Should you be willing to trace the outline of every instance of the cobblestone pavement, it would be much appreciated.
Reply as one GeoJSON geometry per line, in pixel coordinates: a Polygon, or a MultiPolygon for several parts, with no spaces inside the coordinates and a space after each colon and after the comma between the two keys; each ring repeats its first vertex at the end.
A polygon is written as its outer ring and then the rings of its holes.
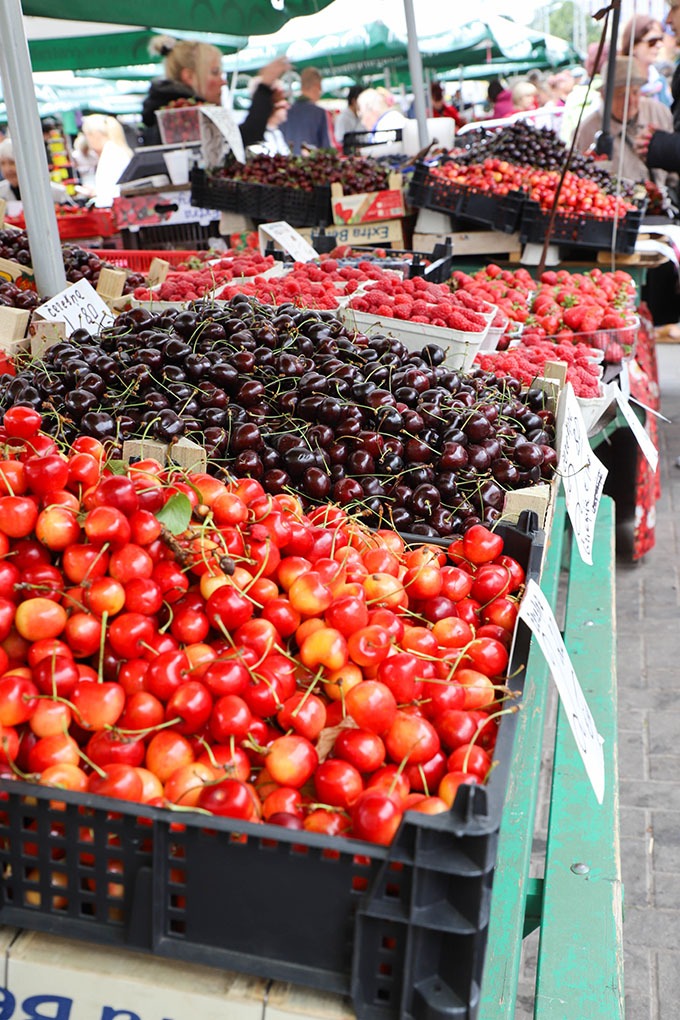
{"type": "Polygon", "coordinates": [[[624,884],[624,927],[626,1020],[679,1020],[680,1011],[680,705],[673,695],[680,671],[680,523],[678,519],[680,507],[680,445],[680,345],[657,346],[663,413],[672,423],[660,423],[660,460],[662,495],[657,507],[656,546],[638,565],[619,563],[616,575],[622,867],[624,884]]]}

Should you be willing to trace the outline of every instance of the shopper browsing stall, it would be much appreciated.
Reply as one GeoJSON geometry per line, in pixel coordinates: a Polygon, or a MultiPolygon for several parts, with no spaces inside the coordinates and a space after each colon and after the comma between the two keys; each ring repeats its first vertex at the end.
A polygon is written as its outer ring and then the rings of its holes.
{"type": "MultiPolygon", "coordinates": [[[[652,175],[644,161],[635,149],[635,138],[649,128],[672,131],[672,117],[668,108],[656,100],[639,94],[645,80],[635,62],[630,63],[628,57],[616,56],[612,86],[611,119],[610,130],[613,140],[612,168],[626,178],[639,181],[652,180],[659,185],[665,185],[667,174],[664,170],[652,175]]],[[[584,153],[592,149],[603,124],[602,108],[587,116],[580,129],[577,138],[577,148],[584,153]]],[[[606,92],[608,73],[604,69],[602,93],[606,92]]]]}
{"type": "Polygon", "coordinates": [[[126,141],[123,129],[115,117],[94,114],[83,118],[82,129],[88,148],[98,157],[94,176],[93,191],[94,202],[97,207],[107,207],[112,205],[114,199],[121,194],[117,183],[130,161],[133,154],[126,141]]]}
{"type": "Polygon", "coordinates": [[[301,72],[301,93],[290,108],[286,122],[282,130],[289,146],[294,154],[299,155],[305,145],[320,148],[331,148],[327,111],[317,104],[322,94],[322,80],[320,72],[316,68],[308,67],[301,72]]]}
{"type": "MultiPolygon", "coordinates": [[[[8,203],[7,215],[18,215],[23,209],[16,164],[12,142],[8,136],[0,144],[0,172],[4,179],[0,180],[0,198],[8,203]]],[[[55,204],[62,204],[71,202],[65,187],[50,181],[50,187],[55,204]]]]}
{"type": "MultiPolygon", "coordinates": [[[[182,99],[221,105],[222,91],[225,81],[222,69],[222,55],[219,49],[207,43],[189,40],[177,41],[165,35],[152,40],[152,51],[163,56],[165,77],[153,82],[143,105],[142,118],[144,126],[143,145],[160,145],[161,139],[155,113],[173,102],[182,99]]],[[[253,95],[250,109],[239,129],[245,146],[262,141],[273,106],[272,84],[291,67],[285,58],[277,58],[260,71],[258,86],[253,95]]]]}
{"type": "Polygon", "coordinates": [[[358,112],[358,103],[359,97],[364,90],[364,86],[354,85],[349,88],[347,98],[347,107],[339,113],[335,122],[334,128],[336,139],[339,145],[343,144],[344,135],[351,133],[363,132],[365,129],[358,112]]]}

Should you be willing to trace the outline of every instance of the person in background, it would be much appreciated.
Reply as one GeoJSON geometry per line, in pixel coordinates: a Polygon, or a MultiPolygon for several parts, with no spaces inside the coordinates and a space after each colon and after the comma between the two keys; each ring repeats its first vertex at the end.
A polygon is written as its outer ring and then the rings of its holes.
{"type": "Polygon", "coordinates": [[[347,107],[341,111],[336,119],[334,127],[335,135],[338,145],[342,146],[344,135],[350,133],[364,132],[365,128],[358,114],[358,99],[364,89],[362,85],[354,85],[349,88],[347,96],[347,107]]]}
{"type": "MultiPolygon", "coordinates": [[[[670,86],[672,98],[671,108],[674,125],[673,130],[680,133],[680,60],[675,64],[670,86]]],[[[664,26],[669,34],[675,37],[676,45],[680,42],[680,0],[669,0],[669,8],[664,26]]]]}
{"type": "Polygon", "coordinates": [[[513,112],[526,112],[537,109],[538,105],[538,91],[535,85],[528,81],[518,81],[512,88],[511,93],[513,108],[513,112]]]}
{"type": "Polygon", "coordinates": [[[93,194],[95,207],[110,207],[114,199],[121,194],[117,183],[130,161],[133,154],[126,141],[123,129],[115,117],[98,114],[93,114],[83,118],[82,131],[88,147],[98,158],[95,172],[93,194]]]}
{"type": "Polygon", "coordinates": [[[72,147],[72,159],[80,180],[81,187],[89,194],[93,193],[95,176],[98,159],[97,155],[88,145],[85,135],[81,131],[74,140],[72,147]]]}
{"type": "MultiPolygon", "coordinates": [[[[636,149],[636,138],[645,134],[645,128],[672,130],[672,117],[669,109],[657,100],[641,95],[641,89],[646,80],[635,60],[629,67],[629,58],[619,55],[614,58],[615,64],[612,87],[611,116],[610,132],[613,138],[612,172],[617,175],[621,166],[621,176],[630,180],[639,181],[651,180],[658,186],[665,186],[667,175],[666,171],[659,171],[653,176],[636,149]]],[[[593,148],[597,137],[602,129],[602,108],[590,114],[583,122],[577,136],[577,147],[579,152],[587,152],[593,148]]],[[[607,82],[607,69],[603,69],[602,94],[606,94],[607,82]]]]}
{"type": "Polygon", "coordinates": [[[492,108],[492,119],[501,119],[510,115],[513,111],[512,95],[510,89],[499,79],[493,79],[489,82],[487,94],[488,100],[492,108]]]}
{"type": "Polygon", "coordinates": [[[631,53],[639,65],[641,73],[647,80],[641,89],[641,93],[658,100],[671,107],[672,97],[667,81],[655,66],[661,55],[664,41],[664,32],[658,21],[646,15],[635,15],[626,24],[621,34],[619,54],[627,57],[631,53]]]}
{"type": "Polygon", "coordinates": [[[585,74],[585,79],[576,84],[565,101],[564,109],[559,132],[560,138],[570,145],[580,116],[582,124],[588,116],[600,107],[600,89],[602,84],[601,71],[608,57],[609,48],[606,42],[598,59],[598,43],[591,43],[588,47],[586,59],[584,64],[585,74]]]}
{"type": "MultiPolygon", "coordinates": [[[[222,69],[222,55],[219,49],[207,43],[189,40],[178,41],[168,36],[159,36],[151,41],[150,51],[164,57],[165,78],[153,81],[142,108],[142,119],[144,126],[143,145],[160,145],[161,137],[155,115],[156,111],[179,99],[190,99],[220,105],[225,78],[222,69]]],[[[247,116],[239,128],[245,147],[262,140],[272,109],[272,84],[291,67],[286,58],[277,58],[260,71],[258,86],[253,95],[250,109],[247,116]]]]}
{"type": "MultiPolygon", "coordinates": [[[[7,202],[10,207],[9,214],[11,215],[21,211],[16,204],[21,202],[21,196],[15,159],[12,142],[9,137],[5,137],[0,144],[0,170],[3,178],[0,182],[0,198],[7,202]],[[16,209],[11,209],[13,203],[16,209]]],[[[56,204],[71,204],[66,188],[62,185],[50,182],[52,197],[56,204]]]]}
{"type": "Polygon", "coordinates": [[[402,140],[380,142],[380,133],[403,129],[408,121],[397,105],[393,96],[385,88],[367,88],[360,94],[358,107],[360,117],[365,128],[371,134],[371,140],[376,142],[363,150],[363,154],[377,157],[402,152],[402,140]]]}
{"type": "Polygon", "coordinates": [[[573,75],[569,70],[565,70],[549,77],[547,83],[551,90],[552,96],[552,101],[558,106],[564,106],[576,83],[573,75]]]}
{"type": "MultiPolygon", "coordinates": [[[[251,151],[268,155],[290,155],[290,149],[281,129],[286,120],[290,106],[286,95],[286,91],[282,82],[276,82],[273,86],[273,108],[265,130],[262,143],[249,147],[251,151]]],[[[250,88],[257,87],[257,83],[255,79],[250,88]]]]}
{"type": "Polygon", "coordinates": [[[456,107],[452,104],[446,104],[442,87],[438,82],[432,82],[430,88],[432,108],[432,114],[433,118],[446,117],[453,119],[458,127],[462,127],[465,121],[456,107]]]}
{"type": "Polygon", "coordinates": [[[322,94],[322,78],[320,73],[315,67],[303,68],[300,76],[301,93],[289,109],[287,118],[282,130],[290,149],[294,154],[299,155],[305,145],[320,148],[331,148],[331,142],[327,112],[317,104],[322,94]]]}

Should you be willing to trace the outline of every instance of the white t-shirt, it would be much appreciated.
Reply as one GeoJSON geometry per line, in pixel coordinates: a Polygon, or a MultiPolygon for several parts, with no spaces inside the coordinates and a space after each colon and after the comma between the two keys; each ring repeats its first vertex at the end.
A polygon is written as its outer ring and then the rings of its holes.
{"type": "Polygon", "coordinates": [[[132,151],[122,147],[109,140],[105,144],[96,167],[94,186],[95,194],[94,203],[96,207],[108,207],[112,205],[114,198],[121,194],[117,182],[132,158],[132,151]]]}

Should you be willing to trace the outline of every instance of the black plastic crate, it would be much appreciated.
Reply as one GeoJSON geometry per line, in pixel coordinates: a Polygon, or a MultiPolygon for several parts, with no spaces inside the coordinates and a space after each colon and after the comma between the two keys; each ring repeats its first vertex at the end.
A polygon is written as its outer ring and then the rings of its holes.
{"type": "Polygon", "coordinates": [[[141,227],[137,230],[124,229],[120,231],[123,248],[133,250],[141,249],[162,250],[209,250],[211,238],[219,237],[219,220],[215,220],[205,225],[196,222],[175,224],[163,224],[141,227]]]}
{"type": "Polygon", "coordinates": [[[506,195],[478,192],[455,183],[443,177],[431,174],[424,176],[415,176],[409,187],[408,200],[414,206],[430,209],[486,226],[504,233],[511,233],[519,229],[524,204],[526,200],[523,192],[513,191],[506,195]]]}
{"type": "MultiPolygon", "coordinates": [[[[485,787],[461,785],[452,810],[436,816],[408,812],[390,847],[261,824],[141,806],[118,800],[55,790],[6,779],[0,780],[0,923],[139,950],[351,995],[358,1020],[471,1020],[477,1008],[484,958],[493,874],[517,715],[502,718],[494,754],[498,762],[485,787]]],[[[534,515],[525,515],[520,527],[500,525],[507,553],[522,562],[529,576],[538,578],[543,540],[534,515]]],[[[530,633],[521,620],[511,664],[513,687],[522,689],[530,633]]]]}
{"type": "MultiPolygon", "coordinates": [[[[643,208],[628,211],[624,217],[619,219],[614,239],[614,219],[600,219],[584,214],[572,214],[560,213],[556,215],[553,225],[550,242],[564,246],[604,250],[612,250],[624,254],[634,253],[637,237],[644,212],[643,208]]],[[[520,238],[523,243],[544,243],[551,214],[542,211],[538,203],[529,200],[524,203],[520,228],[520,238]]]]}
{"type": "Polygon", "coordinates": [[[280,186],[248,182],[212,176],[199,168],[194,168],[191,175],[192,190],[191,195],[192,204],[201,207],[241,213],[254,219],[269,222],[284,220],[294,226],[314,226],[332,221],[330,187],[326,185],[317,186],[311,191],[280,186]]]}
{"type": "Polygon", "coordinates": [[[403,130],[398,128],[373,131],[347,132],[343,137],[343,152],[346,156],[362,149],[369,149],[374,146],[378,146],[401,143],[403,138],[403,130]]]}

